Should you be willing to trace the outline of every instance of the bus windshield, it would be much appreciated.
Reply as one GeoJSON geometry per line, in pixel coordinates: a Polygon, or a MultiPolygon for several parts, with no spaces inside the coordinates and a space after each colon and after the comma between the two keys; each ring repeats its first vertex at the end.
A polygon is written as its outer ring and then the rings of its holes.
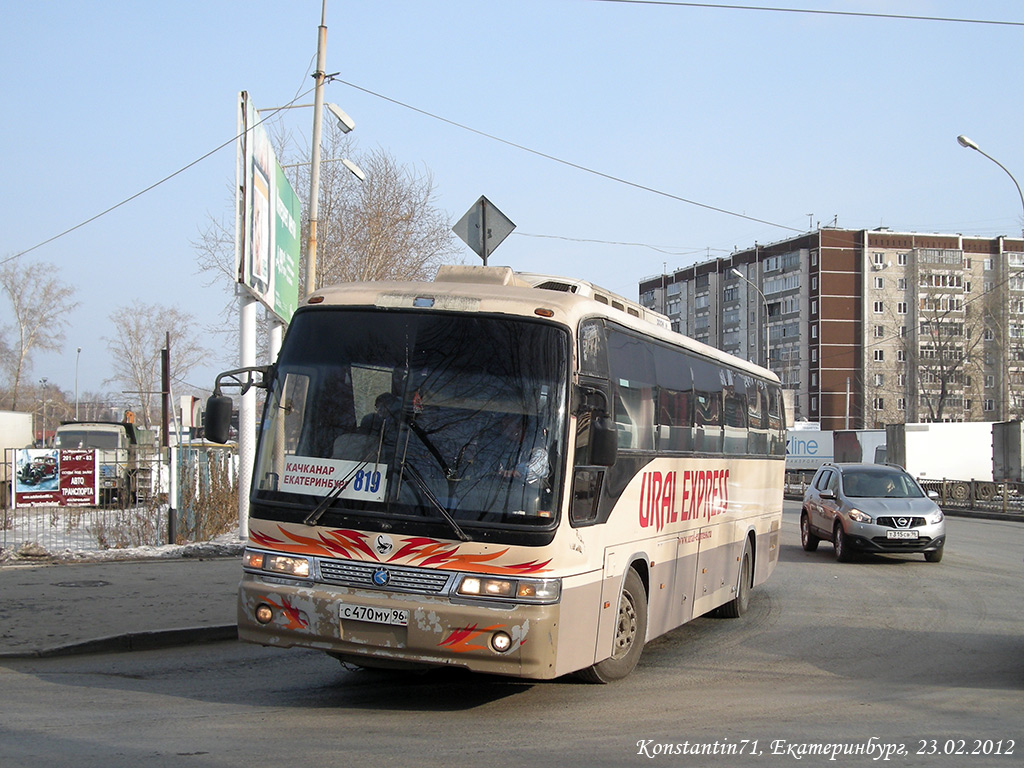
{"type": "Polygon", "coordinates": [[[339,525],[339,515],[411,521],[432,518],[463,539],[471,539],[473,527],[552,526],[556,523],[564,470],[569,349],[568,332],[558,326],[528,319],[429,312],[339,309],[323,307],[296,313],[281,351],[262,426],[253,486],[253,515],[314,524],[339,525]]]}

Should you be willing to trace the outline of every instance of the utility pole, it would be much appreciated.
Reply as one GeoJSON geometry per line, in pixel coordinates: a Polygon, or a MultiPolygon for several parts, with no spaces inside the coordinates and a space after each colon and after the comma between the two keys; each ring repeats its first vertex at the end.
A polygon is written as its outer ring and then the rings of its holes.
{"type": "Polygon", "coordinates": [[[166,331],[165,346],[161,351],[161,400],[162,404],[161,423],[161,452],[166,459],[168,471],[168,543],[173,545],[177,543],[177,525],[175,503],[176,487],[174,465],[172,459],[169,438],[170,412],[170,333],[166,331]]]}
{"type": "Polygon", "coordinates": [[[309,227],[305,276],[305,290],[307,296],[313,293],[316,287],[317,257],[318,200],[319,196],[322,122],[323,108],[323,87],[326,76],[325,70],[326,62],[326,39],[327,29],[325,25],[326,7],[326,0],[323,0],[321,22],[318,31],[317,58],[316,70],[314,74],[315,82],[314,111],[313,123],[309,214],[309,227]]]}

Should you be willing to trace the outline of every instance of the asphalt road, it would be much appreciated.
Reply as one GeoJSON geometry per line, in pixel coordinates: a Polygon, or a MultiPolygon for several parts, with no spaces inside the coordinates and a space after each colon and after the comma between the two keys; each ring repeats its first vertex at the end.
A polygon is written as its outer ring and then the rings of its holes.
{"type": "Polygon", "coordinates": [[[837,564],[828,543],[808,554],[799,547],[795,504],[786,504],[781,561],[770,582],[754,592],[749,613],[739,620],[701,618],[649,644],[634,675],[616,684],[595,687],[570,680],[533,683],[448,671],[424,674],[346,670],[326,656],[309,651],[265,649],[231,642],[174,650],[10,662],[0,668],[0,766],[281,765],[356,766],[557,765],[562,768],[648,764],[698,766],[783,765],[1018,766],[1024,754],[1024,646],[1020,587],[1024,572],[1023,524],[949,518],[947,551],[941,564],[928,564],[919,556],[876,558],[848,564],[837,564]]]}

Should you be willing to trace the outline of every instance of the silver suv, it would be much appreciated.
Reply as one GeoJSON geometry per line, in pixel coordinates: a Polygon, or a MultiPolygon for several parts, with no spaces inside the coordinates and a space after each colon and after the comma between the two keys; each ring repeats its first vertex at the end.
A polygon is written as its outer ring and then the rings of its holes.
{"type": "Polygon", "coordinates": [[[801,544],[807,552],[815,551],[821,539],[832,540],[838,561],[847,562],[860,552],[887,553],[923,553],[927,562],[938,562],[942,559],[945,536],[944,516],[937,504],[905,470],[894,465],[826,463],[820,467],[805,493],[800,520],[801,544]]]}

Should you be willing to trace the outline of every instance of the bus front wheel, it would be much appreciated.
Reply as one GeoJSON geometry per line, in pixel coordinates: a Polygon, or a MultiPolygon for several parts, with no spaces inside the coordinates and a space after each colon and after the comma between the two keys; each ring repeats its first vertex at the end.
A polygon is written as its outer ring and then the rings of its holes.
{"type": "Polygon", "coordinates": [[[642,653],[646,638],[648,614],[647,594],[642,581],[635,569],[630,568],[626,576],[620,599],[612,652],[611,656],[578,673],[584,681],[596,683],[606,683],[626,677],[636,666],[642,653]]]}

